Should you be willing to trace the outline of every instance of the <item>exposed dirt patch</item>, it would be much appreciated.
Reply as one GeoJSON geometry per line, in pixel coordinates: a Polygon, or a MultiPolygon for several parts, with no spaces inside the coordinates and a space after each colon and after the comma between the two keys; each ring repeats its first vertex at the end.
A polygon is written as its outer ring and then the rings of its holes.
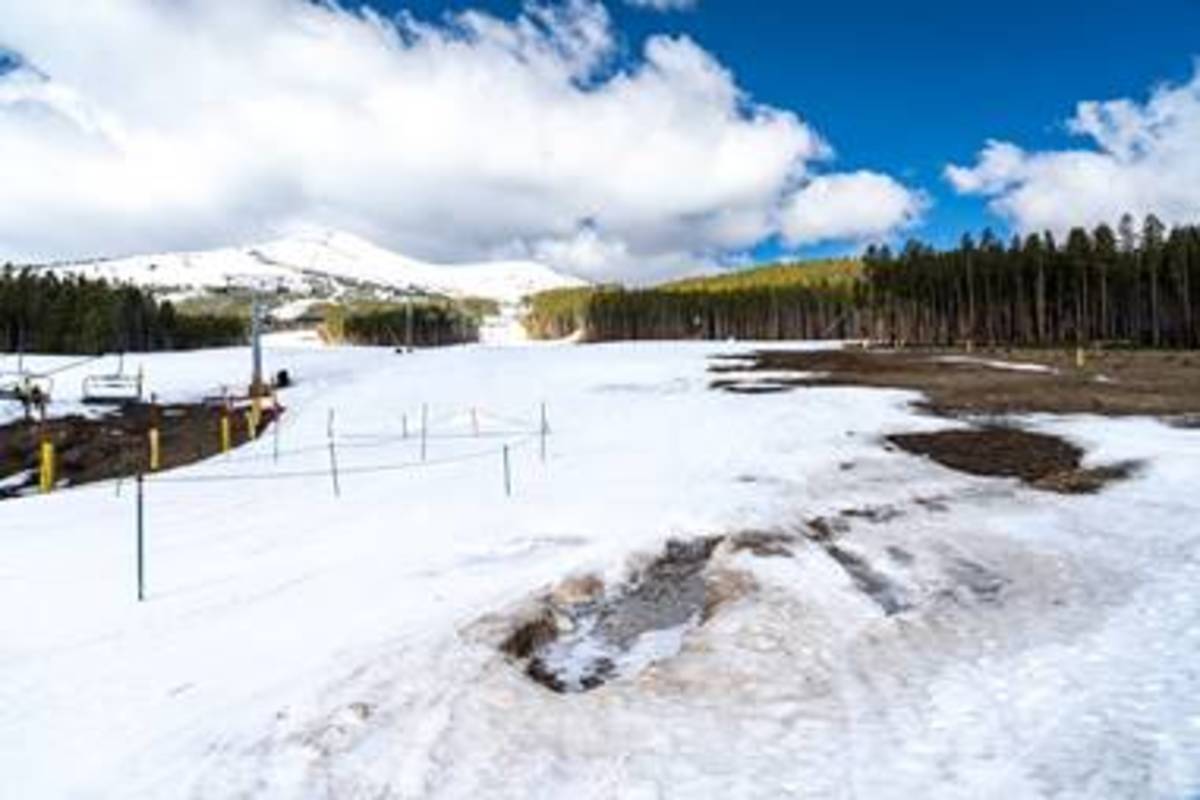
{"type": "MultiPolygon", "coordinates": [[[[0,427],[0,480],[25,473],[25,479],[12,481],[0,491],[0,500],[27,494],[36,488],[41,440],[47,438],[55,444],[57,484],[71,486],[129,476],[150,470],[149,430],[153,425],[159,429],[160,469],[167,470],[208,458],[220,452],[220,423],[224,410],[217,404],[186,404],[170,405],[126,404],[101,417],[70,416],[39,422],[19,421],[0,427]]],[[[246,413],[230,413],[230,447],[237,447],[252,439],[254,434],[246,413]]],[[[274,411],[267,406],[260,417],[257,435],[261,434],[274,420],[274,411]]]]}
{"type": "Polygon", "coordinates": [[[526,659],[532,657],[534,653],[557,638],[559,631],[554,615],[549,609],[545,609],[541,614],[521,624],[505,639],[500,648],[503,652],[517,659],[526,659]]]}
{"type": "Polygon", "coordinates": [[[792,548],[796,540],[794,536],[788,534],[773,532],[747,532],[729,538],[730,547],[732,552],[748,551],[759,557],[794,557],[794,552],[792,548]]]}
{"type": "MultiPolygon", "coordinates": [[[[926,394],[929,409],[944,414],[1067,413],[1136,414],[1171,416],[1200,414],[1200,357],[1190,352],[1130,351],[1087,351],[1084,367],[1076,367],[1074,350],[977,350],[968,356],[961,351],[933,350],[884,351],[847,349],[815,351],[760,351],[731,362],[728,357],[716,359],[711,369],[715,373],[776,372],[761,383],[771,391],[817,386],[862,386],[917,390],[926,394]],[[799,372],[795,380],[780,380],[779,372],[799,372]]],[[[719,377],[711,386],[727,391],[753,392],[754,380],[719,377]]]]}
{"type": "Polygon", "coordinates": [[[706,598],[701,618],[701,624],[710,621],[721,608],[751,595],[757,591],[759,587],[753,576],[749,572],[733,570],[720,570],[706,577],[706,598]]]}
{"type": "Polygon", "coordinates": [[[1110,482],[1128,477],[1136,470],[1137,464],[1125,463],[1089,469],[1081,469],[1082,449],[1058,437],[1011,428],[990,427],[981,429],[951,430],[928,433],[891,435],[886,439],[907,452],[928,457],[949,468],[975,475],[1016,478],[1035,488],[1067,494],[1095,493],[1110,482]]]}
{"type": "Polygon", "coordinates": [[[840,517],[852,519],[860,519],[875,524],[881,524],[889,522],[899,517],[903,516],[904,512],[892,506],[867,506],[862,508],[850,509],[840,512],[840,517]]]}
{"type": "Polygon", "coordinates": [[[850,526],[841,516],[832,518],[824,517],[815,517],[807,521],[809,539],[820,544],[831,542],[840,534],[850,531],[850,526]]]}
{"type": "Polygon", "coordinates": [[[807,530],[806,535],[810,540],[820,543],[832,541],[840,534],[849,532],[851,520],[860,520],[874,524],[884,524],[904,516],[906,512],[890,505],[844,509],[832,516],[815,517],[806,521],[807,530]]]}
{"type": "Polygon", "coordinates": [[[789,392],[803,384],[799,382],[793,383],[788,383],[776,381],[746,382],[730,380],[717,380],[710,383],[711,388],[720,389],[733,394],[754,395],[779,394],[789,392]]]}

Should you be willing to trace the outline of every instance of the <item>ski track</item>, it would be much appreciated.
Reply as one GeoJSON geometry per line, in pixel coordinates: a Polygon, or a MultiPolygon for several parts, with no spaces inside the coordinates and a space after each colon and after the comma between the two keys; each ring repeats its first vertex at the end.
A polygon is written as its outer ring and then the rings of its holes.
{"type": "MultiPolygon", "coordinates": [[[[149,483],[149,603],[132,602],[132,487],[105,485],[0,504],[0,770],[11,797],[813,798],[1189,798],[1200,792],[1200,536],[1195,459],[1200,434],[1141,419],[1035,416],[1022,423],[1084,443],[1092,461],[1144,458],[1146,471],[1093,497],[1059,497],[1002,480],[972,478],[882,447],[881,434],[952,425],[909,410],[912,393],[825,387],[776,396],[737,397],[707,390],[706,357],[731,345],[476,346],[398,356],[385,349],[304,349],[277,338],[267,357],[299,380],[284,396],[283,448],[313,449],[287,459],[286,469],[324,469],[327,411],[334,407],[341,433],[397,433],[401,412],[415,431],[421,403],[430,403],[439,433],[462,432],[475,405],[490,419],[537,420],[538,403],[550,402],[550,463],[518,450],[513,499],[503,497],[498,456],[346,480],[336,501],[327,477],[252,484],[149,483]],[[798,535],[791,558],[719,551],[709,569],[749,574],[758,587],[688,634],[677,657],[586,694],[556,695],[524,677],[496,648],[530,598],[559,579],[592,571],[617,582],[632,555],[657,553],[667,536],[698,536],[775,529],[798,535]],[[803,537],[805,519],[869,507],[889,510],[878,518],[844,517],[835,545],[866,565],[907,608],[889,616],[824,547],[803,537]]],[[[144,357],[155,389],[167,397],[195,397],[241,373],[247,355],[234,350],[144,357]]],[[[172,473],[175,477],[271,469],[269,437],[248,450],[172,473]]],[[[344,453],[346,465],[418,458],[412,439],[344,453]]],[[[498,440],[433,439],[436,457],[468,456],[498,440]]]]}

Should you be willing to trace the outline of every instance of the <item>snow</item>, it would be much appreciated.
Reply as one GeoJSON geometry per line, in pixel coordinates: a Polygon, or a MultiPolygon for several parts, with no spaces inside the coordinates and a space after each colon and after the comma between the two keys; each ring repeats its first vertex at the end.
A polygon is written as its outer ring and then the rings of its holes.
{"type": "Polygon", "coordinates": [[[299,319],[307,313],[315,305],[320,301],[310,298],[302,298],[290,301],[271,309],[270,316],[273,320],[285,322],[293,322],[299,319]]]}
{"type": "MultiPolygon", "coordinates": [[[[911,410],[911,392],[817,387],[775,395],[737,396],[709,389],[708,356],[753,350],[749,344],[483,345],[397,355],[389,349],[321,348],[294,333],[270,339],[266,367],[292,373],[275,464],[273,436],[230,455],[149,479],[146,492],[148,603],[135,602],[134,486],[112,483],[0,503],[0,770],[6,797],[1188,797],[1200,792],[1200,534],[1195,455],[1200,433],[1141,419],[1035,416],[1024,423],[1081,442],[1097,462],[1146,459],[1144,471],[1094,497],[1062,497],[955,472],[882,446],[882,433],[946,428],[952,424],[911,410]],[[666,540],[754,530],[795,531],[804,520],[870,506],[897,510],[886,522],[847,518],[837,546],[869,563],[911,609],[888,616],[819,545],[802,540],[793,559],[720,553],[709,568],[752,576],[758,590],[723,607],[708,622],[648,638],[626,675],[591,693],[558,696],[526,679],[494,647],[533,596],[568,576],[596,573],[618,582],[633,558],[656,554],[666,540]],[[341,497],[331,489],[327,432],[333,408],[341,497]],[[543,464],[536,433],[544,400],[552,432],[543,464]],[[424,403],[431,422],[424,465],[415,435],[424,403]],[[502,447],[511,447],[513,497],[504,492],[502,447]]],[[[244,381],[250,359],[244,348],[142,357],[151,391],[180,400],[244,381]]]]}
{"type": "Polygon", "coordinates": [[[968,356],[954,355],[937,356],[937,361],[942,362],[983,366],[993,369],[1012,371],[1053,374],[1057,372],[1053,367],[1029,362],[1019,362],[999,360],[968,356]]]}
{"type": "Polygon", "coordinates": [[[523,310],[521,306],[514,304],[503,305],[498,314],[485,318],[480,330],[480,341],[485,344],[494,345],[509,345],[529,342],[529,336],[521,321],[523,310]]]}
{"type": "Polygon", "coordinates": [[[450,265],[432,264],[398,254],[349,233],[333,232],[310,233],[254,246],[222,248],[208,251],[146,255],[49,266],[55,272],[173,290],[185,297],[199,289],[222,289],[232,286],[253,286],[305,295],[324,295],[349,286],[364,284],[400,290],[416,290],[453,296],[487,298],[510,304],[538,291],[586,285],[584,281],[558,272],[541,263],[526,261],[504,261],[450,265]]]}

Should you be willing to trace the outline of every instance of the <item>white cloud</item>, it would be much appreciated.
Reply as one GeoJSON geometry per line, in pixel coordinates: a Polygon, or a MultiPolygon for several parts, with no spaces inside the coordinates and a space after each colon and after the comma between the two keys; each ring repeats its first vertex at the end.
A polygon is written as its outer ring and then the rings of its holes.
{"type": "MultiPolygon", "coordinates": [[[[634,63],[616,70],[614,32],[605,6],[591,0],[530,6],[512,21],[471,10],[432,24],[404,15],[394,21],[303,0],[192,0],[81,4],[70,0],[0,0],[0,45],[21,53],[27,66],[0,76],[0,259],[78,257],[210,246],[267,238],[304,224],[345,228],[412,255],[432,259],[473,259],[517,251],[569,261],[593,277],[636,277],[756,244],[779,231],[782,204],[832,150],[792,112],[751,103],[730,72],[688,37],[651,37],[634,63]]],[[[856,236],[876,223],[842,222],[856,236]]],[[[861,208],[844,202],[843,210],[857,217],[861,208]]]]}
{"type": "Polygon", "coordinates": [[[819,176],[795,192],[785,203],[781,213],[781,228],[785,240],[791,245],[801,245],[833,240],[867,240],[888,232],[908,227],[916,223],[928,203],[923,195],[908,189],[888,175],[866,171],[819,176]]]}
{"type": "Polygon", "coordinates": [[[989,141],[972,167],[948,166],[945,176],[960,193],[991,197],[990,207],[1024,231],[1048,229],[1060,233],[1073,226],[1115,222],[1126,212],[1139,216],[1153,212],[1169,223],[1193,223],[1200,220],[1200,63],[1190,82],[1180,86],[1160,85],[1143,104],[1129,99],[1079,103],[1074,116],[1067,123],[1068,131],[1090,140],[1089,146],[1070,150],[1030,152],[1008,142],[989,141]]]}

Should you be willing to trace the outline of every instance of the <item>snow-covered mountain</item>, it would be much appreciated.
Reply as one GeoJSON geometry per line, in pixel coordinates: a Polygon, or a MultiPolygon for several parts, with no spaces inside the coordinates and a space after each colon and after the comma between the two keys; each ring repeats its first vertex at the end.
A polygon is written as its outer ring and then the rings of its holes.
{"type": "Polygon", "coordinates": [[[258,245],[193,252],[158,254],[46,266],[47,270],[178,292],[219,289],[253,284],[305,296],[326,296],[354,288],[425,291],[459,297],[481,297],[512,304],[529,294],[550,289],[585,285],[583,281],[533,261],[501,261],[470,264],[433,264],[403,256],[346,232],[328,232],[282,239],[258,245]]]}

